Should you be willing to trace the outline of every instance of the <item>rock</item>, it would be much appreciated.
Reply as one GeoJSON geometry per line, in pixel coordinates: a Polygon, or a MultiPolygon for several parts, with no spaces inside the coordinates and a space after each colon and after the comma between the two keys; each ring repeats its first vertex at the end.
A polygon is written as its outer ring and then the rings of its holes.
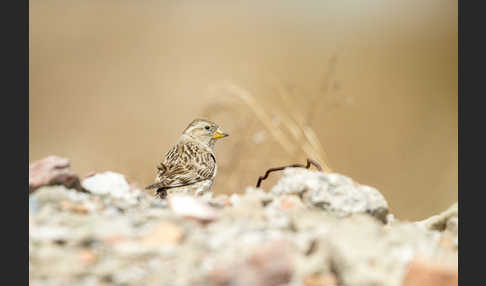
{"type": "Polygon", "coordinates": [[[243,260],[235,260],[232,264],[216,268],[210,275],[210,279],[217,285],[246,286],[246,285],[263,286],[273,286],[286,285],[291,281],[295,260],[294,254],[290,245],[284,241],[273,241],[254,249],[252,254],[251,254],[243,260]]]}
{"type": "Polygon", "coordinates": [[[97,255],[92,249],[86,248],[84,248],[79,251],[78,256],[80,262],[85,265],[89,265],[95,263],[97,259],[97,255]]]}
{"type": "Polygon", "coordinates": [[[439,244],[440,247],[447,249],[452,249],[457,251],[458,244],[457,241],[457,237],[455,237],[452,235],[448,233],[444,233],[441,238],[439,244]]]}
{"type": "Polygon", "coordinates": [[[303,207],[302,201],[296,196],[294,195],[288,195],[290,196],[285,196],[278,199],[279,207],[282,210],[286,210],[298,207],[303,207]]]}
{"type": "Polygon", "coordinates": [[[163,221],[158,224],[151,233],[145,236],[141,240],[142,244],[149,246],[162,246],[174,244],[178,243],[182,239],[183,233],[180,227],[172,223],[163,221]]]}
{"type": "Polygon", "coordinates": [[[39,205],[38,200],[37,198],[33,196],[29,196],[29,215],[32,215],[36,213],[39,209],[39,205]]]}
{"type": "Polygon", "coordinates": [[[130,240],[127,236],[119,234],[117,234],[113,235],[106,236],[103,238],[103,242],[110,245],[115,245],[119,243],[129,242],[130,240]]]}
{"type": "Polygon", "coordinates": [[[51,204],[62,207],[63,201],[78,204],[83,204],[85,203],[90,204],[89,195],[86,193],[79,192],[73,189],[69,189],[62,185],[57,186],[44,186],[40,188],[34,193],[30,195],[31,199],[36,202],[36,207],[41,208],[47,204],[51,204]]]}
{"type": "Polygon", "coordinates": [[[457,202],[452,205],[445,211],[438,215],[433,216],[429,218],[416,223],[421,225],[431,230],[435,230],[440,231],[449,230],[457,235],[458,213],[458,204],[457,202]]]}
{"type": "Polygon", "coordinates": [[[444,247],[448,247],[457,251],[458,247],[458,203],[456,202],[445,211],[437,215],[431,217],[422,221],[416,222],[416,224],[420,226],[433,231],[437,231],[442,233],[441,246],[444,247]]]}
{"type": "Polygon", "coordinates": [[[289,283],[292,277],[294,263],[294,255],[292,252],[291,247],[286,241],[277,241],[268,243],[256,249],[252,255],[247,259],[246,264],[254,269],[258,274],[260,284],[255,285],[280,285],[289,283]]]}
{"type": "Polygon", "coordinates": [[[212,198],[213,199],[207,200],[207,203],[212,207],[220,209],[226,207],[230,207],[231,205],[231,203],[228,196],[223,194],[212,198]]]}
{"type": "Polygon", "coordinates": [[[79,213],[85,214],[89,213],[90,210],[85,206],[81,204],[76,204],[69,201],[61,201],[60,205],[63,210],[67,210],[79,213]]]}
{"type": "Polygon", "coordinates": [[[245,194],[251,195],[258,198],[263,204],[264,205],[266,205],[270,203],[274,200],[274,196],[272,196],[272,194],[266,192],[262,189],[261,188],[247,187],[245,190],[245,194]]]}
{"type": "Polygon", "coordinates": [[[333,274],[329,273],[324,275],[320,274],[316,274],[308,276],[304,279],[304,285],[307,286],[338,286],[336,278],[333,274]]]}
{"type": "Polygon", "coordinates": [[[109,195],[116,198],[126,198],[131,196],[131,190],[130,186],[123,175],[118,173],[107,171],[107,172],[95,174],[87,177],[82,180],[81,185],[83,188],[93,194],[100,195],[109,195]]]}
{"type": "Polygon", "coordinates": [[[241,199],[240,200],[240,196],[237,194],[232,194],[229,199],[229,203],[233,206],[235,206],[239,204],[241,199]]]}
{"type": "Polygon", "coordinates": [[[156,199],[158,200],[152,200],[151,202],[151,206],[155,207],[164,208],[168,207],[168,204],[166,200],[156,199]]]}
{"type": "Polygon", "coordinates": [[[435,263],[418,259],[414,259],[410,264],[404,281],[403,286],[458,286],[458,270],[457,265],[446,265],[439,263],[435,263]]]}
{"type": "Polygon", "coordinates": [[[271,192],[276,195],[291,194],[296,194],[303,198],[304,202],[308,205],[332,212],[342,217],[357,213],[366,213],[370,214],[385,223],[388,212],[388,205],[381,193],[372,187],[357,184],[347,177],[336,173],[325,173],[294,168],[286,168],[284,172],[283,176],[272,189],[271,192]]]}
{"type": "Polygon", "coordinates": [[[83,180],[90,192],[80,192],[61,186],[43,186],[29,196],[29,280],[38,285],[166,285],[181,286],[192,285],[231,286],[248,285],[315,286],[319,285],[402,286],[404,281],[411,284],[427,279],[420,273],[440,272],[457,262],[457,248],[455,244],[458,216],[449,216],[440,223],[403,222],[387,214],[387,225],[376,219],[377,213],[371,205],[384,205],[380,199],[373,200],[375,192],[354,184],[349,178],[339,175],[322,177],[304,169],[300,178],[309,182],[290,180],[288,186],[283,185],[268,193],[261,189],[249,188],[242,194],[194,197],[174,194],[163,200],[157,199],[128,185],[121,175],[94,174],[83,180]],[[327,199],[337,210],[325,208],[327,199]],[[340,188],[354,188],[361,191],[348,190],[341,194],[340,188]],[[353,207],[347,210],[345,204],[349,204],[353,207]],[[322,192],[327,193],[323,200],[322,192]]]}
{"type": "Polygon", "coordinates": [[[439,248],[440,234],[422,228],[413,223],[407,222],[395,223],[393,227],[386,228],[375,220],[363,215],[355,215],[347,219],[338,221],[334,226],[327,239],[327,245],[330,258],[330,262],[339,282],[345,285],[376,286],[380,285],[387,286],[401,286],[407,265],[415,257],[419,256],[429,259],[437,258],[448,264],[458,257],[451,252],[439,248]]]}
{"type": "Polygon", "coordinates": [[[70,167],[70,162],[68,159],[56,156],[50,156],[35,162],[29,165],[29,194],[43,186],[50,185],[63,185],[67,187],[81,191],[81,188],[78,176],[74,174],[70,167]]]}
{"type": "Polygon", "coordinates": [[[210,222],[216,220],[218,216],[216,210],[200,199],[192,196],[186,195],[169,195],[168,198],[168,203],[171,210],[178,215],[188,218],[197,220],[197,221],[205,223],[210,222]]]}
{"type": "Polygon", "coordinates": [[[458,235],[458,217],[456,216],[454,217],[450,217],[447,221],[446,225],[446,229],[444,229],[457,237],[458,235]]]}
{"type": "Polygon", "coordinates": [[[36,241],[50,241],[48,242],[57,241],[66,241],[69,237],[69,229],[65,227],[55,226],[44,226],[40,227],[36,225],[32,224],[29,231],[29,239],[36,241]]]}

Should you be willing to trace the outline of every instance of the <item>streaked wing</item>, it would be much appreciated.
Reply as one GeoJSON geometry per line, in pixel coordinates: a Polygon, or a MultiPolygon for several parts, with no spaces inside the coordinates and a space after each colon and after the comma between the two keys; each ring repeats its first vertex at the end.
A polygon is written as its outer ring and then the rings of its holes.
{"type": "Polygon", "coordinates": [[[164,161],[159,167],[159,172],[157,178],[157,188],[166,188],[190,185],[201,181],[213,178],[216,164],[213,154],[202,146],[195,142],[187,141],[182,141],[177,144],[167,153],[164,161]]]}

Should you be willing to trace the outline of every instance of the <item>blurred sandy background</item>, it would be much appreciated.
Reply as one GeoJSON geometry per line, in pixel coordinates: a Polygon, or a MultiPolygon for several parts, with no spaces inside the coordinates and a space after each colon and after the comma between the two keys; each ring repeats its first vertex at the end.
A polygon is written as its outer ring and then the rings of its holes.
{"type": "MultiPolygon", "coordinates": [[[[329,165],[333,170],[350,176],[361,183],[376,187],[384,194],[394,214],[400,219],[420,219],[446,209],[457,197],[457,1],[443,0],[409,1],[198,1],[30,0],[30,79],[29,142],[30,162],[54,153],[70,158],[75,171],[82,175],[92,171],[114,170],[143,186],[153,182],[156,164],[194,117],[207,116],[219,122],[231,136],[217,143],[216,153],[220,167],[214,192],[241,192],[269,167],[305,161],[308,155],[329,165]]],[[[267,191],[279,176],[273,173],[262,185],[267,191]]]]}

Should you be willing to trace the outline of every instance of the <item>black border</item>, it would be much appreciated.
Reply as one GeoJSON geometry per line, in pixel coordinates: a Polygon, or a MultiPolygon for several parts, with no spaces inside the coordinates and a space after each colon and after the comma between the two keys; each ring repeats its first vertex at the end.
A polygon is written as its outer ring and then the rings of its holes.
{"type": "Polygon", "coordinates": [[[29,266],[28,262],[29,256],[28,223],[28,192],[29,138],[28,128],[29,108],[29,83],[28,79],[29,71],[29,1],[15,1],[5,2],[2,8],[3,13],[1,22],[2,32],[2,66],[3,72],[1,78],[2,88],[1,121],[3,126],[2,131],[2,158],[7,157],[7,160],[2,160],[3,171],[2,178],[1,214],[2,245],[5,252],[3,260],[6,266],[2,280],[6,284],[25,285],[29,284],[29,266]]]}
{"type": "Polygon", "coordinates": [[[484,281],[482,257],[483,253],[480,251],[486,240],[484,233],[484,205],[485,201],[478,197],[484,193],[484,182],[478,181],[484,177],[485,161],[482,155],[485,145],[483,137],[484,131],[484,124],[485,104],[479,101],[484,96],[485,68],[486,64],[484,58],[486,47],[484,39],[485,16],[482,7],[472,5],[483,3],[479,1],[464,1],[458,0],[458,117],[458,166],[459,230],[459,285],[483,285],[484,281]],[[481,255],[478,259],[472,258],[476,254],[481,255]],[[478,164],[473,164],[475,158],[478,164]]]}

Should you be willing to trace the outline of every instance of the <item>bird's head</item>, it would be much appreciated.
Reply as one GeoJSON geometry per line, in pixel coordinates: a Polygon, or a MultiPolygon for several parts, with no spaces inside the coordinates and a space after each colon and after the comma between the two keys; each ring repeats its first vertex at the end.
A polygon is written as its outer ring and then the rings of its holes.
{"type": "Polygon", "coordinates": [[[229,136],[227,133],[223,132],[219,126],[215,123],[209,120],[205,119],[194,119],[186,128],[183,133],[183,134],[188,136],[197,141],[210,147],[213,147],[216,140],[229,136]]]}

